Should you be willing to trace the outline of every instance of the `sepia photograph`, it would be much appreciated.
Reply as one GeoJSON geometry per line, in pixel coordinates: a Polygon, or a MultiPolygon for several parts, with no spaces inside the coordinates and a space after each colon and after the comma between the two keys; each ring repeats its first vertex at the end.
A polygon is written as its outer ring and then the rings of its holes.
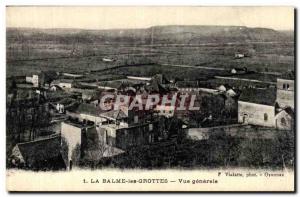
{"type": "Polygon", "coordinates": [[[6,6],[6,187],[8,191],[85,191],[114,192],[127,191],[173,192],[177,191],[220,192],[295,192],[295,186],[296,145],[295,94],[295,8],[286,6],[233,7],[175,6],[6,6]]]}

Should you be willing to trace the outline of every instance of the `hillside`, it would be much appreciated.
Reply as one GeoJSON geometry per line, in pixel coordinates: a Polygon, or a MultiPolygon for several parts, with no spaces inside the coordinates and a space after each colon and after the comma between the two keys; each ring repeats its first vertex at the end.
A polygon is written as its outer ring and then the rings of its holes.
{"type": "MultiPolygon", "coordinates": [[[[6,56],[7,60],[7,75],[26,75],[34,73],[41,70],[52,70],[66,72],[84,72],[93,70],[106,69],[121,65],[142,64],[146,65],[150,63],[161,64],[183,64],[194,66],[214,67],[224,69],[235,67],[241,68],[246,67],[250,70],[282,72],[289,70],[294,70],[294,53],[293,32],[281,32],[270,29],[262,28],[251,28],[239,26],[157,26],[144,29],[123,29],[101,30],[63,29],[45,29],[7,28],[6,56]],[[247,54],[247,58],[239,59],[235,59],[234,55],[238,52],[247,54]],[[101,59],[105,57],[112,57],[118,61],[113,62],[105,62],[101,59]]],[[[133,71],[131,75],[144,75],[147,68],[143,68],[133,71]]],[[[189,75],[206,75],[203,72],[199,73],[192,70],[189,75]]],[[[175,73],[182,72],[182,68],[178,67],[171,72],[175,73]]],[[[155,69],[151,67],[149,72],[155,74],[155,69]]]]}
{"type": "Polygon", "coordinates": [[[293,37],[285,32],[281,32],[265,28],[250,28],[242,26],[177,26],[156,26],[144,29],[122,29],[100,30],[61,29],[49,29],[9,28],[7,30],[7,42],[45,42],[47,41],[57,43],[62,43],[64,44],[72,42],[84,43],[123,44],[192,44],[215,43],[242,42],[285,41],[293,41],[293,37]]]}

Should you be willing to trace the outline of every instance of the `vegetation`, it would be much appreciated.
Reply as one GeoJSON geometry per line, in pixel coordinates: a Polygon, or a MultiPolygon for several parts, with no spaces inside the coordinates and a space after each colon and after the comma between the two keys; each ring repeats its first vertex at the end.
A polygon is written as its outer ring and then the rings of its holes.
{"type": "Polygon", "coordinates": [[[137,168],[157,169],[158,168],[189,168],[208,167],[210,168],[229,167],[272,168],[276,168],[281,169],[285,167],[288,168],[293,168],[294,162],[294,140],[292,132],[288,131],[281,131],[276,133],[276,138],[272,139],[256,138],[251,139],[245,138],[237,138],[228,136],[224,134],[214,136],[206,140],[199,141],[185,140],[180,143],[177,140],[170,143],[160,143],[160,145],[154,145],[139,147],[133,147],[124,154],[111,159],[103,159],[98,165],[98,167],[102,167],[137,168]]]}
{"type": "MultiPolygon", "coordinates": [[[[279,32],[269,29],[239,27],[175,26],[169,26],[165,27],[155,27],[147,29],[133,30],[124,30],[121,38],[118,30],[95,31],[77,30],[50,30],[28,29],[7,29],[7,75],[23,75],[32,73],[38,70],[52,70],[64,72],[83,72],[115,67],[120,65],[143,64],[155,63],[162,64],[185,64],[195,66],[201,66],[228,69],[234,67],[242,68],[246,67],[250,70],[266,71],[264,70],[281,72],[289,69],[294,70],[294,43],[293,36],[290,34],[279,32]],[[245,53],[247,57],[239,59],[234,59],[234,54],[238,52],[245,53]],[[102,57],[109,57],[117,60],[113,62],[103,62],[102,57]]],[[[184,70],[179,67],[173,69],[172,73],[180,73],[184,70]]],[[[193,72],[182,73],[182,76],[188,77],[193,72]]],[[[142,75],[144,70],[135,70],[142,75]]],[[[131,75],[138,75],[139,73],[131,72],[131,75]]]]}

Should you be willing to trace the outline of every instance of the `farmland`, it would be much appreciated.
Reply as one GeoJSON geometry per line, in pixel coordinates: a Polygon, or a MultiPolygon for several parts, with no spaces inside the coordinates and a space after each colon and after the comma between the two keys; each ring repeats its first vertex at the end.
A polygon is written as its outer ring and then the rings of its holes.
{"type": "MultiPolygon", "coordinates": [[[[180,27],[172,35],[168,30],[176,27],[154,27],[154,34],[150,39],[148,29],[126,30],[95,30],[91,31],[83,30],[67,30],[11,29],[7,29],[7,76],[31,74],[38,71],[54,70],[61,72],[71,72],[82,73],[127,65],[135,65],[112,70],[112,74],[146,75],[150,76],[154,73],[162,72],[171,77],[180,77],[189,76],[193,77],[210,74],[221,74],[232,68],[247,68],[254,71],[283,72],[294,69],[294,46],[293,37],[289,34],[267,29],[244,28],[240,30],[235,27],[227,27],[226,31],[219,27],[210,27],[209,31],[202,27],[180,27]],[[224,69],[226,71],[189,68],[171,67],[165,64],[184,65],[224,69]],[[246,58],[235,59],[234,54],[238,52],[247,54],[246,58]],[[109,57],[117,60],[112,62],[103,62],[102,57],[109,57]],[[124,32],[120,36],[117,32],[124,32]]],[[[99,72],[96,75],[111,74],[99,72]]]]}

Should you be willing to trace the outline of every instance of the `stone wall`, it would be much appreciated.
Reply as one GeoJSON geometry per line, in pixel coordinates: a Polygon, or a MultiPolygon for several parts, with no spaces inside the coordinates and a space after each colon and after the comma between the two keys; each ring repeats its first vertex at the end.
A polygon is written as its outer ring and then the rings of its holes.
{"type": "Polygon", "coordinates": [[[257,125],[262,126],[271,127],[275,127],[275,111],[274,106],[270,106],[266,105],[251,103],[246,102],[238,101],[238,122],[240,123],[257,125]]]}

